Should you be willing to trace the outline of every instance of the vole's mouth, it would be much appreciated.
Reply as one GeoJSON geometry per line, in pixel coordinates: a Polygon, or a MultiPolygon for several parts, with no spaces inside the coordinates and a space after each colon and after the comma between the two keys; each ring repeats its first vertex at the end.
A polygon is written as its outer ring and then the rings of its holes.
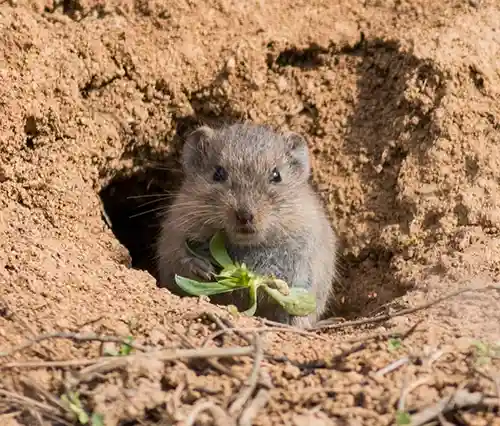
{"type": "Polygon", "coordinates": [[[228,233],[231,241],[235,244],[239,245],[243,245],[252,244],[260,242],[262,238],[261,234],[256,227],[250,226],[240,226],[232,228],[228,233]]]}
{"type": "Polygon", "coordinates": [[[251,227],[240,227],[236,228],[236,233],[241,234],[247,235],[256,234],[257,232],[257,230],[255,228],[251,227]]]}

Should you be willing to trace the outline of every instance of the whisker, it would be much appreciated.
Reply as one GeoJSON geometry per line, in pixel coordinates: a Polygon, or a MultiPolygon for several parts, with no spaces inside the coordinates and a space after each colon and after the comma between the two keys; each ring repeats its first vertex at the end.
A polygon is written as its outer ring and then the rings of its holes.
{"type": "Polygon", "coordinates": [[[132,199],[149,198],[156,197],[158,198],[163,197],[171,193],[167,192],[164,192],[166,193],[152,194],[144,194],[140,195],[128,196],[127,199],[132,199]]]}
{"type": "Polygon", "coordinates": [[[166,201],[166,199],[157,199],[155,200],[151,200],[140,204],[135,208],[141,208],[147,205],[148,205],[161,202],[164,201],[166,201]]]}
{"type": "Polygon", "coordinates": [[[143,164],[147,166],[149,166],[159,170],[172,171],[179,172],[180,174],[181,170],[180,165],[173,166],[169,167],[164,164],[166,163],[150,161],[146,160],[143,164]]]}
{"type": "Polygon", "coordinates": [[[129,216],[129,218],[132,218],[156,212],[156,211],[167,210],[168,208],[164,206],[163,206],[156,208],[152,209],[129,216]]]}
{"type": "Polygon", "coordinates": [[[196,219],[197,219],[194,224],[192,218],[193,217],[183,217],[182,220],[176,222],[171,224],[174,225],[180,228],[184,227],[184,225],[188,225],[191,227],[195,226],[199,228],[200,226],[200,219],[204,217],[205,218],[206,218],[204,222],[201,226],[202,226],[209,223],[213,220],[210,215],[210,213],[206,213],[208,214],[200,214],[196,215],[196,219]]]}

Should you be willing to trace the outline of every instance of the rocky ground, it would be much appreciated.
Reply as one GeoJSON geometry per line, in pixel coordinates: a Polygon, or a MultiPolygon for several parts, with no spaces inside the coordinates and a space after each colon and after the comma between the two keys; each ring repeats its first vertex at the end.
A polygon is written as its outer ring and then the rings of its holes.
{"type": "Polygon", "coordinates": [[[179,0],[49,1],[11,0],[0,3],[0,415],[1,425],[232,425],[295,425],[499,425],[500,371],[500,193],[500,5],[494,0],[400,0],[282,1],[179,0]],[[342,242],[340,276],[330,314],[345,320],[329,328],[301,334],[247,318],[234,318],[226,309],[195,298],[180,298],[156,286],[150,248],[157,231],[158,198],[144,196],[172,191],[179,179],[175,163],[183,134],[197,123],[222,119],[250,120],[302,133],[311,145],[315,182],[342,242]],[[406,314],[397,314],[449,294],[469,289],[437,304],[406,314]],[[121,342],[132,335],[134,348],[121,342]],[[362,324],[347,322],[363,318],[370,322],[362,324]]]}

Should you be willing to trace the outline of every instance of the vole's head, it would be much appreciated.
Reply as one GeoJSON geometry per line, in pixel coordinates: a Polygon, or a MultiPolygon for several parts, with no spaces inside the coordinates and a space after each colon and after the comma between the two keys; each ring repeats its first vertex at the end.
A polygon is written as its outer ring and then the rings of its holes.
{"type": "Polygon", "coordinates": [[[199,206],[199,212],[189,212],[190,215],[197,215],[201,225],[216,229],[223,229],[232,243],[239,245],[251,245],[288,235],[301,225],[300,215],[304,208],[300,193],[307,185],[310,169],[308,150],[306,140],[296,133],[277,134],[267,127],[247,124],[236,124],[216,130],[205,126],[199,128],[188,136],[183,148],[182,161],[185,174],[184,195],[199,206]]]}

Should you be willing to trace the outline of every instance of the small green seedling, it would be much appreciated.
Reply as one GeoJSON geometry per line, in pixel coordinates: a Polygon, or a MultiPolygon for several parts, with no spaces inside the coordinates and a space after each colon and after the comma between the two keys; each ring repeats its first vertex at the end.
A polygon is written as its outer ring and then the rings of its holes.
{"type": "Polygon", "coordinates": [[[398,411],[396,414],[396,421],[397,425],[410,425],[411,423],[411,416],[408,412],[402,411],[398,411]]]}
{"type": "Polygon", "coordinates": [[[401,339],[397,338],[390,338],[388,342],[388,350],[392,352],[396,351],[402,347],[402,343],[401,339]]]}
{"type": "Polygon", "coordinates": [[[490,344],[479,341],[476,341],[472,344],[475,348],[476,363],[479,365],[485,365],[490,363],[492,358],[495,359],[500,358],[500,344],[490,344]]]}
{"type": "MultiPolygon", "coordinates": [[[[125,343],[123,343],[120,347],[119,351],[119,355],[121,356],[125,356],[130,354],[132,350],[132,346],[129,345],[125,343]]],[[[126,340],[129,342],[127,343],[131,343],[133,342],[133,338],[132,336],[128,336],[126,340]]]]}
{"type": "Polygon", "coordinates": [[[60,399],[65,403],[68,408],[74,415],[80,424],[86,425],[89,421],[89,416],[83,408],[81,402],[79,398],[79,392],[70,392],[67,394],[63,394],[60,399]]]}
{"type": "MultiPolygon", "coordinates": [[[[240,264],[232,261],[225,248],[223,234],[218,231],[210,241],[210,253],[213,258],[209,260],[221,269],[215,277],[216,281],[202,282],[182,277],[178,275],[175,276],[176,284],[189,294],[196,296],[221,294],[238,290],[245,289],[249,291],[251,306],[241,314],[248,316],[253,316],[257,308],[257,292],[260,287],[273,298],[290,314],[296,316],[304,316],[316,311],[316,302],[314,296],[303,288],[290,288],[285,281],[273,277],[258,275],[249,270],[244,263],[240,264]]],[[[188,246],[189,250],[196,256],[201,256],[188,246]]]]}
{"type": "Polygon", "coordinates": [[[94,413],[93,412],[91,419],[91,425],[94,426],[104,426],[104,417],[102,414],[94,413]]]}
{"type": "MultiPolygon", "coordinates": [[[[126,356],[130,354],[132,350],[132,346],[126,343],[122,343],[117,351],[110,349],[106,348],[104,351],[104,355],[107,356],[126,356]]],[[[132,336],[128,336],[125,340],[129,343],[133,343],[133,338],[132,336]]]]}

